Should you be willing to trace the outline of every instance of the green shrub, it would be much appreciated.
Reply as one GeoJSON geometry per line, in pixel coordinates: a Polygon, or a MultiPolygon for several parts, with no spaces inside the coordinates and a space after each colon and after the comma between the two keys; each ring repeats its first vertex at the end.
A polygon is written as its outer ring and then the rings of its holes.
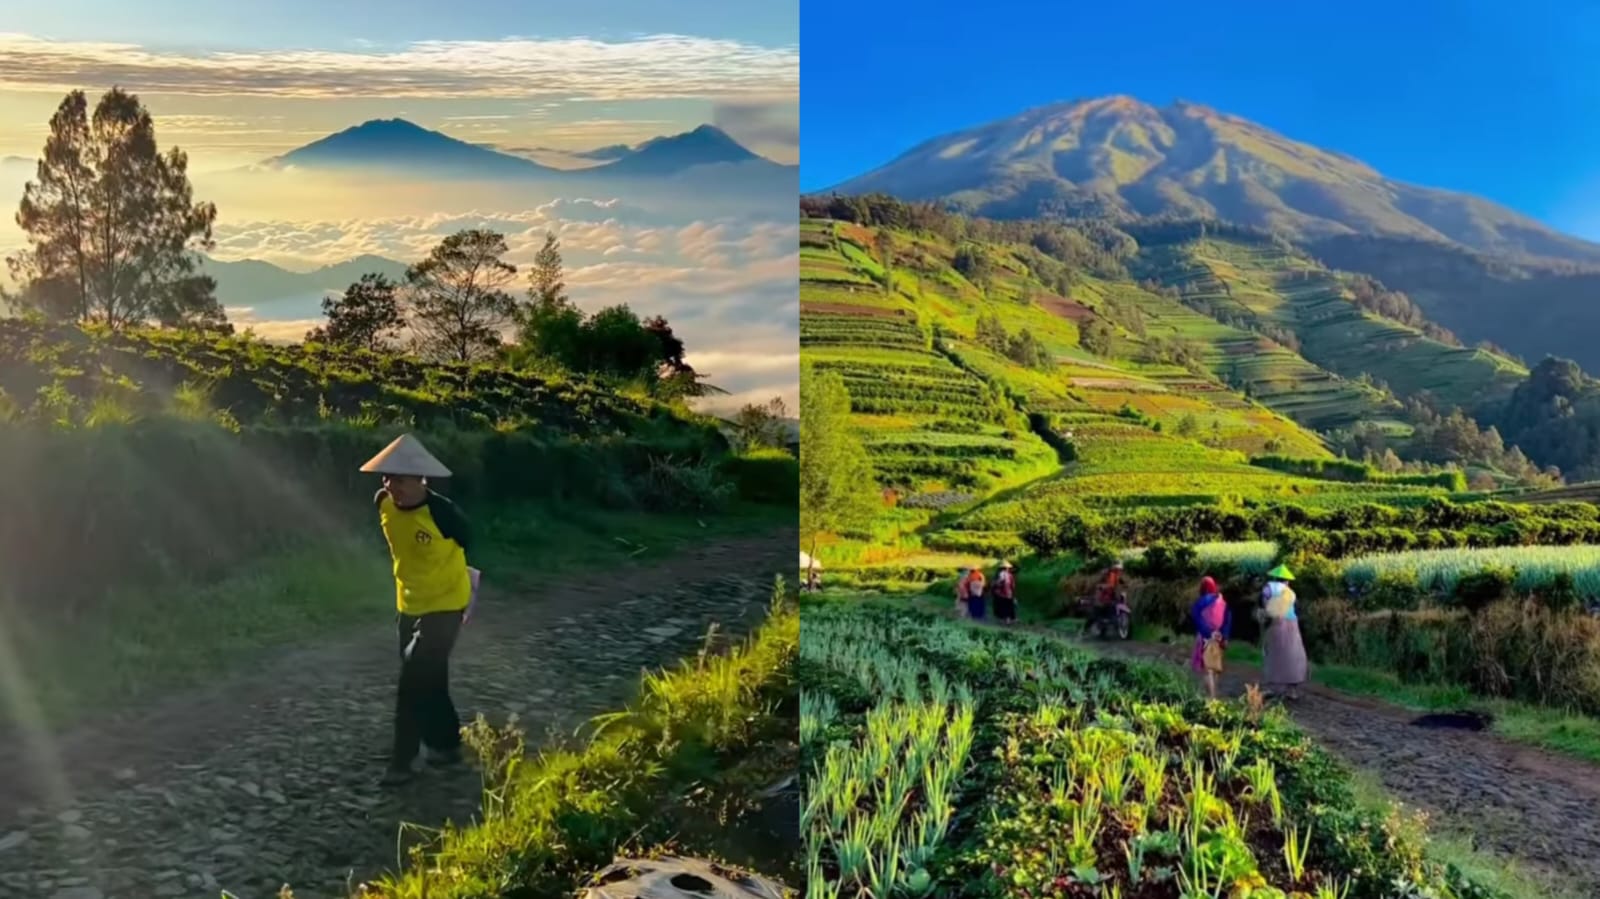
{"type": "Polygon", "coordinates": [[[1489,565],[1478,571],[1464,575],[1457,581],[1454,594],[1454,599],[1470,612],[1479,611],[1493,601],[1507,597],[1517,577],[1516,569],[1503,565],[1489,565]]]}
{"type": "Polygon", "coordinates": [[[738,456],[730,456],[721,463],[722,472],[735,486],[738,496],[745,501],[778,505],[798,506],[799,462],[795,457],[781,450],[762,450],[738,456]]]}
{"type": "Polygon", "coordinates": [[[1419,607],[1427,595],[1427,591],[1420,585],[1416,572],[1408,569],[1381,572],[1364,599],[1366,604],[1373,608],[1391,610],[1413,610],[1419,607]]]}
{"type": "Polygon", "coordinates": [[[1148,547],[1143,555],[1136,562],[1137,571],[1146,576],[1163,579],[1181,579],[1198,577],[1201,572],[1197,553],[1194,547],[1174,541],[1161,541],[1148,547]]]}

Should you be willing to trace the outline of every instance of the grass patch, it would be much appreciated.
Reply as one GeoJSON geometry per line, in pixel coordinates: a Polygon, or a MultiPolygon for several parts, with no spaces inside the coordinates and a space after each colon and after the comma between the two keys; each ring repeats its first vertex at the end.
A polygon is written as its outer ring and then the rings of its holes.
{"type": "MultiPolygon", "coordinates": [[[[798,711],[792,671],[799,644],[799,614],[791,607],[776,602],[770,618],[754,636],[725,655],[703,655],[673,671],[645,675],[637,700],[621,712],[595,718],[588,730],[588,743],[527,756],[515,724],[494,732],[481,718],[469,728],[469,742],[485,763],[483,823],[468,828],[447,827],[432,848],[414,850],[408,871],[365,887],[360,895],[390,899],[463,899],[487,896],[555,897],[572,895],[589,874],[633,846],[648,852],[636,834],[671,827],[699,783],[714,779],[748,753],[783,739],[793,740],[798,711]]],[[[767,863],[780,868],[794,859],[768,858],[767,863]]]]}

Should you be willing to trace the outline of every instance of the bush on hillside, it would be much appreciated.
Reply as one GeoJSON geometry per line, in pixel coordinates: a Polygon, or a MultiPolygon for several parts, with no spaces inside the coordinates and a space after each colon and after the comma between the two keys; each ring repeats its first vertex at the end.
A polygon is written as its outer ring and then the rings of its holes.
{"type": "Polygon", "coordinates": [[[791,505],[798,505],[799,462],[796,457],[782,450],[759,450],[724,459],[721,464],[722,473],[734,484],[738,497],[749,502],[791,505]]]}

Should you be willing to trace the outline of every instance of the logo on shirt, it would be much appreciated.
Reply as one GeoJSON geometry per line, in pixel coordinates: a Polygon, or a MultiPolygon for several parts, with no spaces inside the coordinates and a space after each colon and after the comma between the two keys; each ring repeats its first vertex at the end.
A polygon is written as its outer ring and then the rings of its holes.
{"type": "Polygon", "coordinates": [[[430,544],[432,539],[430,534],[426,530],[418,529],[415,535],[415,542],[421,545],[425,545],[430,544]]]}

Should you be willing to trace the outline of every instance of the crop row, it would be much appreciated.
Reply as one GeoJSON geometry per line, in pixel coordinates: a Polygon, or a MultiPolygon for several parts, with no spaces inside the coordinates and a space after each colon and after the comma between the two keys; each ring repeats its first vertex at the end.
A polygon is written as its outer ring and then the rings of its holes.
{"type": "Polygon", "coordinates": [[[1401,895],[1500,897],[1428,858],[1417,834],[1357,805],[1347,775],[1277,713],[1189,700],[1191,690],[1167,670],[1098,659],[1039,635],[973,630],[956,623],[854,604],[826,603],[804,608],[800,679],[805,702],[801,727],[809,899],[855,896],[946,897],[953,899],[1212,896],[1373,898],[1401,895]]]}

